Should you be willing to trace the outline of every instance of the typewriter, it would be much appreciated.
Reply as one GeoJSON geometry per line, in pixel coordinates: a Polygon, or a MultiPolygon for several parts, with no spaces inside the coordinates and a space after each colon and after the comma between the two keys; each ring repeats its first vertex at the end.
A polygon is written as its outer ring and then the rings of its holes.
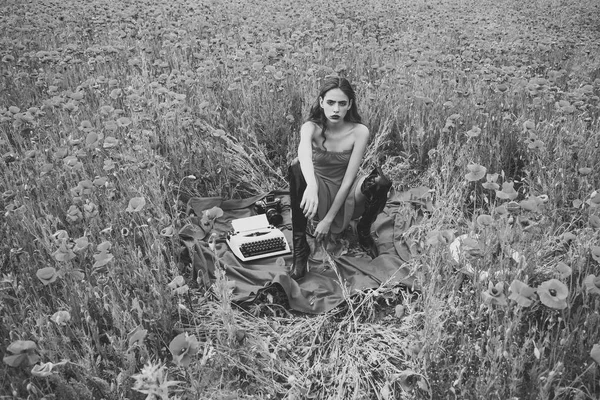
{"type": "Polygon", "coordinates": [[[227,234],[226,241],[229,247],[236,257],[243,261],[250,261],[258,259],[290,253],[290,247],[283,233],[275,227],[269,224],[266,214],[260,214],[255,216],[233,220],[231,223],[234,229],[227,234]]]}

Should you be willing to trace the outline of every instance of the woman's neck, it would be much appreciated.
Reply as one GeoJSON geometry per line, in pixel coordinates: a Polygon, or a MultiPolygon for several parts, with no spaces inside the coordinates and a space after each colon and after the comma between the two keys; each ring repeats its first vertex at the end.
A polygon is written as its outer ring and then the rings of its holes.
{"type": "Polygon", "coordinates": [[[350,123],[349,123],[345,121],[342,121],[338,124],[333,125],[331,124],[327,124],[325,130],[326,134],[335,135],[341,133],[350,129],[350,123]]]}

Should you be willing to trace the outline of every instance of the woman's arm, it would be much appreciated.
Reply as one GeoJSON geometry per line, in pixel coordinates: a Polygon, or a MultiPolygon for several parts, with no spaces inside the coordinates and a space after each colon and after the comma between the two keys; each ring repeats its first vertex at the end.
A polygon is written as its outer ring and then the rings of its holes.
{"type": "Polygon", "coordinates": [[[330,226],[341,207],[345,202],[353,183],[358,173],[358,171],[367,147],[369,135],[369,131],[367,127],[363,125],[358,125],[355,132],[355,141],[352,153],[343,179],[339,189],[326,215],[315,230],[315,234],[318,240],[324,238],[329,232],[330,226]]]}
{"type": "Polygon", "coordinates": [[[313,138],[316,127],[314,123],[310,122],[305,122],[302,126],[300,132],[300,141],[298,149],[298,158],[304,178],[307,184],[300,206],[304,210],[304,214],[307,218],[312,219],[316,215],[318,206],[318,188],[314,172],[314,168],[312,158],[312,146],[313,138]]]}

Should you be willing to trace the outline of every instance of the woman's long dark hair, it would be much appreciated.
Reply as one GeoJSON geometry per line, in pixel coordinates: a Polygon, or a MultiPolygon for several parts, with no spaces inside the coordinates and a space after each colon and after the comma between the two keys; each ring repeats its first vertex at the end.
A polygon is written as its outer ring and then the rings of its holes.
{"type": "Polygon", "coordinates": [[[358,123],[362,123],[362,120],[358,110],[355,93],[349,81],[345,78],[337,76],[326,76],[320,89],[319,95],[310,110],[308,121],[314,122],[322,128],[321,134],[323,138],[323,148],[326,139],[325,135],[327,119],[323,110],[320,105],[320,99],[324,99],[327,92],[333,89],[340,89],[348,97],[351,102],[351,106],[343,119],[348,122],[358,123]]]}

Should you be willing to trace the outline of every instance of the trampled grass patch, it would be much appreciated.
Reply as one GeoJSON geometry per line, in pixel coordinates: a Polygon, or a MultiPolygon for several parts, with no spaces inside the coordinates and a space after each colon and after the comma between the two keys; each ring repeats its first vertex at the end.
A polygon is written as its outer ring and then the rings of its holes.
{"type": "MultiPolygon", "coordinates": [[[[581,0],[515,1],[442,0],[438,2],[410,1],[205,1],[6,0],[0,6],[0,227],[0,397],[41,399],[198,399],[421,399],[596,399],[600,394],[600,150],[600,48],[600,4],[581,0]],[[239,198],[286,186],[285,168],[296,152],[299,130],[323,76],[344,75],[356,86],[359,109],[372,135],[363,170],[379,162],[398,190],[417,188],[432,199],[433,208],[404,235],[414,253],[408,265],[423,289],[418,293],[387,285],[362,293],[348,294],[347,303],[324,315],[304,316],[291,313],[276,293],[266,293],[259,303],[243,308],[231,302],[230,286],[223,275],[210,284],[191,272],[177,234],[188,221],[184,203],[191,195],[239,198]]],[[[208,227],[219,216],[215,210],[202,216],[208,227]]]]}

